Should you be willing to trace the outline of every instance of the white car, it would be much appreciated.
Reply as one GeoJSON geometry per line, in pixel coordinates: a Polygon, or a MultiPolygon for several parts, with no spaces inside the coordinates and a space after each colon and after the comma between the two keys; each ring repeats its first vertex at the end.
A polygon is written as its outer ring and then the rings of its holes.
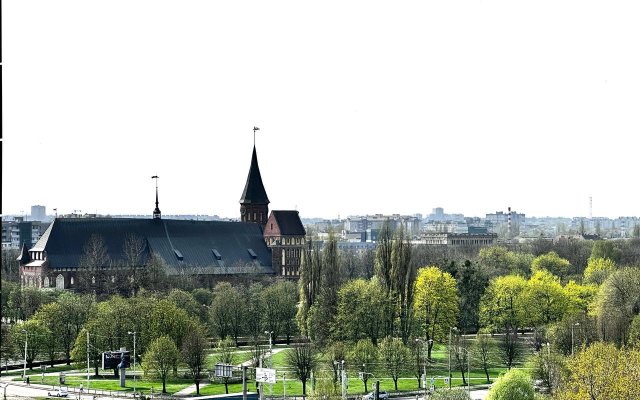
{"type": "Polygon", "coordinates": [[[51,397],[68,397],[68,391],[65,389],[59,389],[53,392],[48,392],[48,396],[51,397]]]}
{"type": "MultiPolygon", "coordinates": [[[[389,398],[389,394],[385,391],[380,391],[378,396],[380,400],[388,400],[389,398]]],[[[363,400],[375,400],[375,393],[373,392],[371,392],[369,393],[363,397],[363,400]]]]}

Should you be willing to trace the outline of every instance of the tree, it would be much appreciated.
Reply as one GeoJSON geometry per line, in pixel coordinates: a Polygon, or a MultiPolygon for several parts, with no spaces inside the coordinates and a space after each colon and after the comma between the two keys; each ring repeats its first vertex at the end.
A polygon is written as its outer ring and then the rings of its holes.
{"type": "MultiPolygon", "coordinates": [[[[216,348],[217,352],[216,359],[219,363],[227,365],[233,365],[235,362],[234,344],[233,340],[229,337],[225,338],[225,339],[218,341],[216,348]]],[[[225,385],[225,393],[228,394],[228,385],[229,377],[223,377],[223,381],[225,385]]]]}
{"type": "Polygon", "coordinates": [[[80,259],[76,276],[76,289],[85,293],[111,294],[111,283],[107,276],[106,270],[110,267],[111,262],[106,244],[103,237],[99,235],[93,234],[90,237],[84,247],[83,254],[80,259]]]}
{"type": "Polygon", "coordinates": [[[188,332],[183,340],[181,351],[182,358],[188,368],[195,385],[196,385],[196,395],[200,395],[199,389],[202,371],[205,367],[205,363],[207,354],[208,342],[206,337],[204,328],[200,326],[197,326],[188,332]]]}
{"type": "Polygon", "coordinates": [[[596,303],[595,309],[597,314],[601,332],[601,337],[605,340],[611,340],[619,344],[626,344],[632,319],[640,313],[640,275],[637,268],[622,268],[612,273],[601,286],[596,303]]]}
{"type": "Polygon", "coordinates": [[[140,287],[152,292],[162,291],[165,290],[168,284],[167,271],[167,266],[163,258],[156,253],[152,253],[141,272],[140,277],[140,287]]]}
{"type": "Polygon", "coordinates": [[[458,298],[455,279],[448,273],[444,273],[436,267],[428,267],[419,269],[415,287],[415,303],[414,308],[417,320],[420,321],[420,330],[428,344],[428,359],[431,360],[431,352],[434,341],[443,341],[449,332],[449,328],[455,326],[458,318],[458,298]]]}
{"type": "Polygon", "coordinates": [[[418,384],[418,389],[422,388],[421,383],[421,377],[424,371],[426,373],[426,368],[427,362],[426,355],[424,351],[424,344],[421,339],[416,339],[414,340],[410,340],[408,346],[410,353],[412,366],[411,368],[415,377],[416,377],[418,384]]]}
{"type": "Polygon", "coordinates": [[[640,378],[640,351],[632,349],[619,349],[611,343],[597,342],[567,360],[567,366],[559,389],[556,397],[561,400],[604,399],[615,399],[636,400],[640,399],[640,392],[637,385],[640,378]]]}
{"type": "Polygon", "coordinates": [[[272,332],[274,340],[284,332],[287,338],[287,344],[289,344],[291,336],[294,334],[297,297],[295,284],[289,281],[278,281],[265,289],[262,293],[262,302],[264,309],[263,320],[263,324],[268,331],[272,332]]]}
{"type": "Polygon", "coordinates": [[[338,305],[335,318],[335,322],[332,328],[332,336],[337,340],[343,340],[356,341],[366,337],[370,338],[373,343],[376,344],[382,330],[383,318],[383,310],[387,301],[382,288],[379,284],[377,279],[374,278],[369,281],[359,279],[347,282],[341,287],[338,293],[338,305]]]}
{"type": "Polygon", "coordinates": [[[44,324],[40,320],[32,319],[12,326],[10,333],[14,347],[14,354],[24,356],[25,340],[27,341],[26,361],[28,369],[33,369],[33,361],[42,354],[46,350],[47,340],[50,336],[50,332],[44,324]]]}
{"type": "Polygon", "coordinates": [[[252,342],[257,344],[260,337],[264,331],[262,317],[264,313],[264,305],[262,299],[263,284],[258,283],[253,283],[248,290],[243,292],[243,296],[245,299],[245,314],[244,329],[246,334],[251,338],[252,342]]]}
{"type": "Polygon", "coordinates": [[[565,369],[565,357],[554,352],[549,351],[549,347],[545,350],[541,350],[532,356],[530,358],[528,364],[533,378],[538,380],[548,389],[550,393],[555,393],[560,384],[561,379],[565,369]]]}
{"type": "Polygon", "coordinates": [[[346,348],[343,342],[339,341],[335,341],[328,346],[326,353],[327,359],[333,372],[333,382],[335,386],[338,382],[339,374],[339,363],[346,359],[346,348]]]}
{"type": "Polygon", "coordinates": [[[513,274],[524,276],[528,276],[533,258],[530,254],[515,253],[502,246],[491,246],[480,249],[477,259],[478,263],[481,267],[488,277],[494,277],[502,275],[513,274]]]}
{"type": "Polygon", "coordinates": [[[146,254],[147,250],[147,245],[145,240],[139,236],[132,234],[128,234],[123,244],[123,252],[125,267],[128,267],[129,271],[125,272],[128,276],[124,281],[129,283],[125,288],[130,295],[135,296],[139,289],[142,281],[141,276],[146,254]]]}
{"type": "Polygon", "coordinates": [[[615,262],[609,259],[603,258],[590,258],[588,262],[587,266],[584,272],[584,283],[590,284],[601,285],[605,280],[616,268],[615,262]]]}
{"type": "Polygon", "coordinates": [[[330,338],[330,332],[336,314],[337,306],[337,297],[338,291],[341,281],[339,263],[339,256],[337,248],[337,240],[333,232],[329,232],[329,236],[323,247],[320,271],[320,285],[318,294],[314,303],[309,309],[307,321],[307,325],[309,336],[315,343],[322,345],[330,338]]]}
{"type": "Polygon", "coordinates": [[[507,329],[502,335],[498,346],[502,360],[509,370],[519,356],[521,352],[521,347],[519,344],[517,335],[516,331],[511,329],[507,329]]]}
{"type": "Polygon", "coordinates": [[[361,339],[356,344],[351,356],[353,361],[358,367],[362,373],[362,378],[365,388],[365,392],[368,392],[367,384],[371,370],[372,370],[377,359],[377,351],[370,339],[361,339]]]}
{"type": "Polygon", "coordinates": [[[589,312],[590,307],[596,296],[598,289],[595,285],[580,285],[570,280],[563,289],[567,300],[567,309],[566,313],[570,315],[585,315],[589,312]]]}
{"type": "Polygon", "coordinates": [[[495,358],[495,345],[488,331],[487,330],[483,330],[478,332],[476,341],[474,347],[486,376],[486,382],[491,383],[488,368],[492,365],[495,358]]]}
{"type": "MultiPolygon", "coordinates": [[[[19,282],[19,263],[17,259],[21,253],[15,249],[10,249],[2,248],[1,253],[1,263],[2,273],[1,273],[3,281],[2,283],[3,291],[3,295],[5,288],[5,282],[19,282]]],[[[6,315],[4,311],[2,315],[6,315]]]]}
{"type": "Polygon", "coordinates": [[[525,312],[523,300],[523,293],[526,287],[526,281],[521,276],[508,275],[491,280],[481,299],[480,306],[480,319],[483,326],[495,330],[502,330],[516,333],[518,327],[523,325],[525,320],[525,312]]]}
{"type": "Polygon", "coordinates": [[[58,317],[61,323],[61,329],[59,336],[62,348],[64,350],[68,365],[70,364],[72,347],[83,326],[88,319],[91,312],[95,306],[94,299],[91,295],[80,295],[70,292],[63,292],[59,297],[57,302],[60,306],[60,313],[58,317]]]}
{"type": "Polygon", "coordinates": [[[158,338],[153,341],[143,356],[143,369],[147,372],[153,373],[161,379],[163,388],[162,389],[162,393],[166,393],[166,382],[170,369],[176,364],[179,357],[179,353],[175,343],[170,337],[165,335],[158,338]]]}
{"type": "Polygon", "coordinates": [[[569,273],[571,266],[570,262],[565,259],[560,257],[556,252],[553,251],[546,254],[541,255],[535,258],[532,262],[531,267],[531,271],[534,273],[542,269],[546,270],[552,274],[560,277],[561,281],[569,273]]]}
{"type": "MultiPolygon", "coordinates": [[[[375,264],[374,268],[375,274],[381,285],[386,298],[391,298],[391,292],[393,288],[392,277],[393,233],[388,218],[383,224],[378,235],[376,246],[375,264]]],[[[395,308],[390,304],[384,309],[383,332],[385,336],[393,334],[395,318],[395,308]]]]}
{"type": "Polygon", "coordinates": [[[242,310],[242,300],[238,291],[229,282],[219,282],[213,290],[214,297],[211,305],[210,314],[210,320],[212,324],[213,331],[220,339],[224,339],[228,336],[233,336],[236,341],[239,334],[240,323],[243,319],[237,314],[240,313],[236,309],[242,310]]]}
{"type": "Polygon", "coordinates": [[[488,284],[488,275],[475,264],[467,260],[459,270],[457,280],[457,288],[460,296],[459,303],[460,314],[459,321],[459,326],[463,332],[475,332],[480,328],[479,317],[480,300],[488,284]]]}
{"type": "Polygon", "coordinates": [[[319,245],[311,243],[308,248],[303,249],[301,256],[300,273],[300,278],[298,282],[300,293],[300,305],[296,317],[297,322],[300,332],[307,337],[310,337],[308,320],[310,311],[320,293],[322,266],[322,260],[319,245]]]}
{"type": "Polygon", "coordinates": [[[396,238],[393,244],[392,251],[392,267],[393,291],[394,301],[399,312],[400,326],[400,336],[404,344],[407,344],[413,328],[413,307],[414,287],[417,274],[417,267],[415,263],[412,263],[412,246],[409,236],[405,235],[402,224],[396,233],[396,238]]]}
{"type": "Polygon", "coordinates": [[[194,298],[192,294],[183,290],[174,288],[168,293],[167,299],[179,308],[184,310],[191,317],[195,316],[200,315],[202,307],[202,303],[198,303],[194,298]]]}
{"type": "Polygon", "coordinates": [[[489,391],[487,398],[487,400],[534,400],[534,389],[530,377],[523,371],[514,369],[509,371],[504,375],[498,378],[489,391]]]}
{"type": "Polygon", "coordinates": [[[560,320],[566,311],[568,302],[565,292],[560,284],[559,279],[546,270],[538,270],[532,276],[527,283],[523,295],[524,306],[527,311],[526,321],[532,326],[536,327],[560,320]]]}
{"type": "Polygon", "coordinates": [[[306,396],[306,383],[310,378],[311,371],[315,369],[316,365],[316,360],[315,355],[309,343],[297,345],[288,350],[285,357],[286,364],[293,371],[293,375],[302,382],[303,388],[303,396],[306,396]]]}
{"type": "Polygon", "coordinates": [[[602,258],[611,260],[615,263],[617,263],[621,254],[620,248],[619,250],[613,241],[599,240],[594,242],[591,253],[590,259],[602,258]]]}
{"type": "Polygon", "coordinates": [[[404,369],[404,365],[410,360],[410,354],[408,349],[400,338],[394,338],[387,336],[380,344],[378,349],[379,353],[379,357],[384,363],[386,370],[391,376],[394,382],[395,390],[398,390],[397,382],[400,375],[404,369]]]}
{"type": "Polygon", "coordinates": [[[59,304],[54,302],[42,306],[32,318],[32,320],[40,321],[46,328],[46,335],[40,338],[42,341],[44,349],[48,357],[51,367],[53,367],[58,354],[61,340],[64,336],[64,324],[62,308],[59,304]]]}
{"type": "Polygon", "coordinates": [[[634,317],[630,326],[629,333],[629,337],[627,343],[630,346],[640,350],[640,313],[634,317]]]}

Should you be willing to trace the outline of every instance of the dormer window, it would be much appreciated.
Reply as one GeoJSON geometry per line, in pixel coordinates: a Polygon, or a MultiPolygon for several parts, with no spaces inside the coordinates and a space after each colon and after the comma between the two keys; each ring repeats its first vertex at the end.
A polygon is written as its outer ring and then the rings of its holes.
{"type": "Polygon", "coordinates": [[[257,255],[253,250],[249,248],[250,249],[247,249],[249,254],[253,259],[257,259],[257,255]]]}
{"type": "Polygon", "coordinates": [[[212,252],[213,254],[217,261],[218,260],[222,260],[222,256],[221,255],[217,250],[218,249],[212,249],[212,252]]]}
{"type": "Polygon", "coordinates": [[[179,261],[183,261],[183,256],[181,252],[177,249],[173,249],[174,253],[179,261]]]}

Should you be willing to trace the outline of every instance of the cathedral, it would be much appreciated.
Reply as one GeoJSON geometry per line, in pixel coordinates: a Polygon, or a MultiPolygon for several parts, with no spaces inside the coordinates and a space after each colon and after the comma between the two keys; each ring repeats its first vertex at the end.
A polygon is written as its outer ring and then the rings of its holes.
{"type": "Polygon", "coordinates": [[[77,286],[77,273],[86,267],[90,249],[99,244],[99,268],[108,275],[110,270],[129,268],[144,268],[150,258],[154,255],[162,259],[167,269],[167,275],[190,274],[221,277],[242,274],[278,275],[296,279],[299,273],[300,257],[306,242],[306,233],[297,211],[291,210],[269,210],[269,201],[261,176],[254,144],[248,176],[240,200],[240,221],[200,221],[163,219],[159,206],[157,186],[155,207],[152,218],[56,218],[35,245],[29,248],[27,243],[23,243],[19,260],[22,285],[44,288],[73,289],[77,286]],[[140,247],[133,267],[130,256],[132,243],[136,243],[140,247]]]}

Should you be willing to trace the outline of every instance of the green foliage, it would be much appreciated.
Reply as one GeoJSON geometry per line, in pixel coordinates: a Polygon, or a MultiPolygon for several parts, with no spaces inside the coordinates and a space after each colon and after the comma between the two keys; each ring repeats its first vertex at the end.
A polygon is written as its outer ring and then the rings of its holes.
{"type": "Polygon", "coordinates": [[[163,386],[162,393],[166,393],[166,382],[170,369],[176,364],[179,357],[179,353],[175,343],[169,336],[161,336],[152,342],[143,356],[142,366],[146,374],[147,373],[151,373],[160,378],[163,386]]]}
{"type": "Polygon", "coordinates": [[[14,348],[14,354],[24,356],[25,339],[27,341],[26,362],[29,369],[33,368],[33,361],[38,357],[44,354],[51,336],[51,332],[41,320],[31,319],[24,322],[16,324],[11,328],[10,334],[14,348]]]}
{"type": "Polygon", "coordinates": [[[572,315],[586,315],[592,306],[599,288],[594,285],[582,285],[578,284],[574,281],[570,281],[564,286],[564,291],[568,301],[567,308],[567,314],[572,315]]]}
{"type": "Polygon", "coordinates": [[[629,330],[629,337],[627,343],[630,346],[640,350],[640,313],[633,318],[629,330]]]}
{"type": "Polygon", "coordinates": [[[591,254],[590,258],[593,259],[602,258],[611,260],[615,263],[617,263],[621,255],[621,251],[617,248],[613,241],[602,240],[598,240],[593,245],[591,254]]]}
{"type": "Polygon", "coordinates": [[[433,341],[443,341],[449,333],[449,328],[456,325],[458,314],[458,297],[455,279],[448,273],[444,273],[436,267],[419,268],[415,289],[415,301],[414,308],[417,322],[420,327],[420,336],[425,338],[426,341],[433,340],[429,342],[428,351],[428,357],[431,358],[431,350],[433,345],[433,341]]]}
{"type": "Polygon", "coordinates": [[[527,285],[525,279],[519,276],[508,275],[491,280],[480,302],[480,320],[482,325],[493,330],[504,329],[511,329],[515,330],[518,326],[523,326],[526,319],[525,303],[523,298],[523,294],[527,285]]]}
{"type": "Polygon", "coordinates": [[[535,272],[529,280],[526,285],[522,300],[527,311],[525,320],[529,326],[538,326],[545,325],[558,320],[562,318],[567,309],[568,301],[567,297],[560,283],[558,278],[554,276],[548,271],[543,269],[535,272]]]}
{"type": "Polygon", "coordinates": [[[558,276],[562,279],[570,272],[571,265],[569,261],[565,259],[560,257],[557,253],[552,251],[546,254],[541,255],[537,257],[532,261],[531,268],[532,274],[540,270],[546,270],[552,274],[558,276]]]}
{"type": "Polygon", "coordinates": [[[405,346],[400,338],[394,338],[387,336],[380,344],[378,348],[379,353],[379,357],[384,364],[386,371],[392,378],[394,382],[396,392],[398,389],[397,383],[400,375],[403,372],[405,364],[409,362],[411,356],[408,348],[405,346]]]}
{"type": "Polygon", "coordinates": [[[451,390],[439,390],[434,393],[430,398],[430,400],[470,400],[469,394],[465,389],[459,388],[455,388],[451,390]]]}
{"type": "Polygon", "coordinates": [[[387,299],[381,286],[376,278],[367,281],[360,279],[349,281],[342,285],[338,293],[338,305],[332,335],[336,340],[345,340],[356,341],[363,338],[368,338],[376,344],[381,332],[383,321],[383,315],[382,311],[386,304],[387,299]]]}
{"type": "Polygon", "coordinates": [[[212,328],[212,332],[222,339],[232,335],[236,343],[240,334],[244,317],[245,301],[238,289],[227,282],[220,282],[213,288],[213,299],[210,310],[210,320],[212,328]]]}
{"type": "Polygon", "coordinates": [[[294,376],[302,382],[303,386],[303,395],[306,395],[306,382],[310,379],[311,371],[315,369],[317,362],[316,356],[310,344],[303,344],[301,345],[297,345],[286,352],[286,364],[292,371],[294,376]]]}
{"type": "Polygon", "coordinates": [[[615,262],[610,259],[604,258],[590,258],[588,262],[587,266],[584,272],[584,283],[590,284],[601,285],[606,279],[616,268],[615,262]]]}
{"type": "MultiPolygon", "coordinates": [[[[273,332],[273,339],[285,333],[288,343],[295,330],[295,320],[297,300],[297,290],[295,284],[289,281],[278,281],[265,289],[262,293],[262,302],[264,309],[262,317],[264,322],[264,326],[268,331],[273,332]]],[[[244,308],[240,305],[239,308],[244,308]]]]}
{"type": "Polygon", "coordinates": [[[615,345],[602,342],[597,342],[577,354],[568,360],[566,369],[561,386],[556,397],[561,400],[608,399],[616,399],[635,400],[640,399],[640,392],[637,385],[640,378],[640,351],[631,349],[618,349],[615,345]]]}
{"type": "Polygon", "coordinates": [[[543,386],[551,393],[555,392],[560,384],[561,377],[566,373],[565,359],[566,358],[556,353],[550,352],[548,347],[530,356],[526,364],[533,378],[540,381],[543,386]]]}
{"type": "Polygon", "coordinates": [[[377,349],[369,339],[361,339],[356,344],[354,349],[352,350],[351,355],[352,362],[359,367],[360,371],[364,372],[363,376],[363,380],[365,387],[365,391],[367,391],[367,382],[369,378],[369,373],[374,369],[375,365],[374,365],[377,360],[378,354],[377,349]]]}
{"type": "Polygon", "coordinates": [[[198,396],[200,393],[200,383],[202,371],[205,367],[205,362],[207,354],[208,342],[205,333],[204,327],[200,326],[194,326],[186,335],[183,341],[181,352],[182,359],[187,366],[190,374],[196,386],[196,392],[198,396]]]}
{"type": "Polygon", "coordinates": [[[610,340],[620,344],[625,344],[627,339],[630,326],[633,319],[638,313],[640,309],[640,275],[637,268],[623,268],[617,270],[610,275],[601,286],[595,306],[595,311],[597,315],[601,332],[601,337],[605,340],[610,340]]]}
{"type": "Polygon", "coordinates": [[[528,276],[530,271],[530,267],[534,257],[530,254],[512,252],[501,246],[484,247],[480,251],[477,259],[483,270],[491,277],[502,275],[512,274],[524,276],[528,276]]]}
{"type": "Polygon", "coordinates": [[[487,400],[534,400],[534,389],[530,377],[524,371],[513,369],[502,376],[495,382],[489,391],[487,398],[487,400]]]}
{"type": "Polygon", "coordinates": [[[497,349],[493,340],[486,329],[478,332],[476,340],[473,347],[473,353],[476,354],[479,361],[485,374],[487,383],[490,383],[489,367],[498,359],[497,349]]]}
{"type": "Polygon", "coordinates": [[[458,269],[457,284],[458,292],[460,296],[459,301],[460,316],[459,317],[459,326],[463,332],[476,332],[480,327],[479,314],[480,300],[488,284],[488,274],[477,265],[466,260],[463,266],[458,269]]]}

